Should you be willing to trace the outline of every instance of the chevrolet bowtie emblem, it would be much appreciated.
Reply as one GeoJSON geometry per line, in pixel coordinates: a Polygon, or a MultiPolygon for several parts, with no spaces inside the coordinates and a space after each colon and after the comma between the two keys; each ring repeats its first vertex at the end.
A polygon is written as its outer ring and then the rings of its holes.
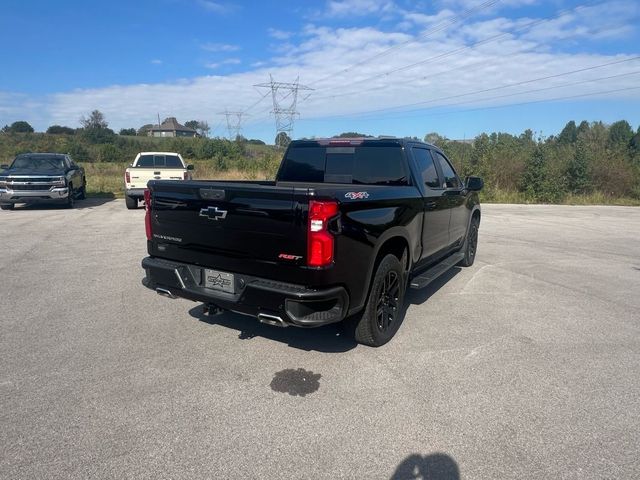
{"type": "Polygon", "coordinates": [[[218,220],[223,220],[226,218],[228,211],[218,209],[218,207],[209,207],[207,208],[201,208],[199,215],[203,217],[207,217],[208,219],[217,221],[218,220]]]}

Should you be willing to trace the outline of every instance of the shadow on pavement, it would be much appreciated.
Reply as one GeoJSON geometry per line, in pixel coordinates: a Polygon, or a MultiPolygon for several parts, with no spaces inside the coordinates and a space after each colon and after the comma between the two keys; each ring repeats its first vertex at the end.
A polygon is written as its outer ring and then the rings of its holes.
{"type": "Polygon", "coordinates": [[[394,473],[389,479],[393,480],[460,480],[460,475],[458,466],[453,458],[446,454],[440,453],[436,453],[424,456],[417,454],[410,455],[399,465],[394,473]]]}
{"type": "Polygon", "coordinates": [[[343,332],[341,324],[336,324],[315,328],[305,328],[291,327],[283,328],[266,325],[261,323],[255,318],[229,312],[225,312],[219,315],[211,316],[204,314],[203,305],[191,309],[189,313],[192,317],[204,323],[221,326],[238,331],[238,339],[243,340],[250,340],[256,337],[260,337],[287,344],[291,347],[307,351],[317,351],[331,353],[346,352],[356,347],[357,343],[343,332]]]}
{"type": "Polygon", "coordinates": [[[406,299],[406,305],[413,304],[421,304],[428,300],[432,296],[441,288],[457,275],[462,269],[461,267],[453,267],[432,282],[427,286],[419,290],[408,289],[405,299],[406,299]]]}
{"type": "MultiPolygon", "coordinates": [[[[84,200],[76,200],[73,210],[79,210],[97,207],[117,199],[114,194],[104,194],[103,196],[97,197],[88,197],[84,200]]],[[[16,205],[15,210],[65,210],[66,208],[62,203],[36,203],[34,204],[20,204],[16,205]]]]}

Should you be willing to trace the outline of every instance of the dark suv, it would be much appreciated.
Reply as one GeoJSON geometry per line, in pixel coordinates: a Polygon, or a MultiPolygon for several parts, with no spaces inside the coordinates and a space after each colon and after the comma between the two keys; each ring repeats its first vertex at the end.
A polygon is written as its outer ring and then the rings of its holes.
{"type": "Polygon", "coordinates": [[[1,165],[3,170],[0,174],[0,209],[5,210],[12,210],[17,203],[30,203],[51,202],[61,203],[69,208],[73,207],[76,199],[84,199],[86,195],[86,179],[84,169],[76,164],[69,155],[54,153],[28,153],[17,155],[11,165],[1,165]]]}

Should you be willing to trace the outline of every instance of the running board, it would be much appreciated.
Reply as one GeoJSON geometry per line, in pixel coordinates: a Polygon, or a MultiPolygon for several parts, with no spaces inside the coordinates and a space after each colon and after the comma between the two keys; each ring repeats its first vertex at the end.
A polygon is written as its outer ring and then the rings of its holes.
{"type": "Polygon", "coordinates": [[[425,287],[437,278],[459,263],[464,257],[464,252],[458,252],[448,257],[439,263],[430,268],[418,276],[413,278],[410,283],[410,287],[413,289],[420,289],[425,287]]]}

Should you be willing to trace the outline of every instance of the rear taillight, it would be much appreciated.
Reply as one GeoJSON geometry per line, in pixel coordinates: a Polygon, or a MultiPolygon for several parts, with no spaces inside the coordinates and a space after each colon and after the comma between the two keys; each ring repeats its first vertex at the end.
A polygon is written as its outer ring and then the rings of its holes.
{"type": "Polygon", "coordinates": [[[334,237],[328,230],[328,223],[331,218],[335,217],[338,212],[338,206],[337,202],[330,202],[310,201],[309,206],[308,237],[308,246],[307,265],[314,267],[322,267],[332,264],[334,253],[334,237]]]}
{"type": "Polygon", "coordinates": [[[183,179],[185,180],[188,180],[189,179],[188,176],[188,172],[186,171],[185,170],[184,175],[183,179]]]}
{"type": "Polygon", "coordinates": [[[144,192],[145,216],[145,227],[147,240],[151,241],[152,237],[151,213],[151,192],[149,189],[145,189],[144,192]]]}
{"type": "Polygon", "coordinates": [[[125,171],[125,181],[126,183],[130,183],[131,179],[130,178],[130,173],[129,171],[125,171]]]}

